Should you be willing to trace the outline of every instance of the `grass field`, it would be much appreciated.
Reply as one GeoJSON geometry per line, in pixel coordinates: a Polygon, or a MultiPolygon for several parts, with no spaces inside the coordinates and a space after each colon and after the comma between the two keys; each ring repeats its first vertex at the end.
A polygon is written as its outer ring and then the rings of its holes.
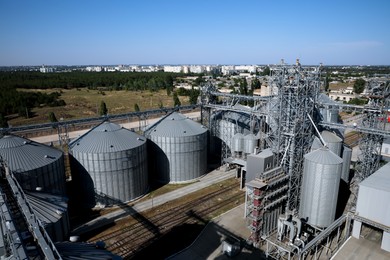
{"type": "MultiPolygon", "coordinates": [[[[137,102],[141,111],[155,108],[159,108],[161,104],[165,107],[173,107],[173,97],[167,95],[165,90],[161,90],[157,92],[143,91],[105,91],[82,89],[50,89],[48,90],[20,90],[23,91],[33,91],[50,93],[57,91],[62,93],[60,98],[66,102],[66,106],[60,107],[42,107],[32,109],[30,118],[23,118],[15,116],[10,118],[8,122],[10,126],[26,125],[49,122],[48,117],[49,112],[54,112],[58,120],[62,119],[67,120],[98,116],[98,111],[101,101],[105,102],[108,108],[109,114],[119,114],[134,111],[134,106],[137,102]]],[[[189,104],[188,97],[179,97],[183,106],[189,104]]]]}

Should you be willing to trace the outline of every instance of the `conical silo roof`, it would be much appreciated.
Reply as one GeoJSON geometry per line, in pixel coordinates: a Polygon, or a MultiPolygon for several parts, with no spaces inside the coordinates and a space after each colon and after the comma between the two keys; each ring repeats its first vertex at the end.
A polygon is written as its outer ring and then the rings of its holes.
{"type": "Polygon", "coordinates": [[[331,132],[324,130],[326,131],[322,131],[321,135],[326,143],[337,143],[342,142],[342,139],[335,134],[331,132]]]}
{"type": "Polygon", "coordinates": [[[123,151],[132,149],[141,145],[146,142],[146,138],[116,124],[108,122],[103,122],[103,123],[95,127],[83,135],[73,141],[69,145],[72,151],[76,152],[87,153],[105,153],[123,151]]]}
{"type": "Polygon", "coordinates": [[[318,150],[316,149],[322,148],[324,147],[322,143],[318,137],[314,137],[311,147],[311,151],[318,150]]]}
{"type": "Polygon", "coordinates": [[[305,155],[304,158],[315,163],[317,163],[327,165],[341,164],[343,161],[342,159],[327,148],[320,148],[305,155]]]}
{"type": "Polygon", "coordinates": [[[208,130],[204,126],[188,118],[181,114],[174,112],[165,118],[154,125],[150,129],[149,135],[152,136],[177,137],[196,136],[204,133],[208,130]]]}
{"type": "Polygon", "coordinates": [[[62,215],[66,213],[68,205],[67,203],[68,199],[66,197],[54,195],[47,193],[37,192],[25,191],[26,196],[33,210],[35,215],[39,218],[39,220],[45,223],[54,223],[61,219],[62,215]]]}
{"type": "Polygon", "coordinates": [[[24,172],[32,170],[37,169],[50,164],[54,161],[62,156],[62,152],[52,147],[42,144],[20,137],[12,135],[7,135],[0,138],[0,154],[7,163],[11,170],[15,172],[24,172]]]}

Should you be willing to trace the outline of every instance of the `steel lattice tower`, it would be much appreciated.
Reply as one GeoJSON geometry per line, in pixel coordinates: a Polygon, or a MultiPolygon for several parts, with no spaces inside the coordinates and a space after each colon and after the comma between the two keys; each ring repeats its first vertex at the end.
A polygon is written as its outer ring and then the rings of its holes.
{"type": "Polygon", "coordinates": [[[352,191],[353,195],[350,200],[351,206],[355,206],[358,192],[358,184],[377,170],[379,166],[381,155],[381,149],[384,138],[384,135],[376,134],[374,130],[386,130],[387,121],[388,111],[390,103],[389,94],[390,96],[390,84],[386,86],[386,83],[380,83],[374,80],[370,80],[367,85],[367,90],[370,100],[363,110],[365,116],[362,121],[362,127],[373,130],[373,133],[361,133],[361,137],[359,143],[359,148],[361,153],[358,157],[355,176],[352,181],[352,191]]]}
{"type": "Polygon", "coordinates": [[[314,108],[316,100],[320,87],[320,67],[302,67],[297,60],[297,64],[293,66],[282,65],[271,68],[271,72],[270,83],[272,88],[275,88],[274,93],[277,93],[277,99],[273,104],[270,111],[276,127],[273,132],[273,150],[277,157],[277,165],[281,165],[290,178],[289,183],[288,202],[287,209],[292,210],[298,209],[299,205],[299,198],[304,155],[309,151],[313,134],[313,127],[310,121],[309,116],[313,117],[314,108]]]}

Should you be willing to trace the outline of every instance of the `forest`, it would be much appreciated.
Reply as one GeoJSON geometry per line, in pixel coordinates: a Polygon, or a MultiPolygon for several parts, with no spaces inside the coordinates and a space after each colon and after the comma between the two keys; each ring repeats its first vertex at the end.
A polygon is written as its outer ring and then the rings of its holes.
{"type": "Polygon", "coordinates": [[[152,92],[157,90],[166,89],[168,96],[173,90],[173,83],[176,77],[182,76],[185,74],[175,73],[155,72],[150,73],[134,72],[125,73],[119,72],[83,72],[79,71],[60,73],[46,73],[22,71],[1,71],[0,76],[0,127],[7,127],[6,120],[7,116],[14,114],[21,116],[28,116],[30,110],[35,107],[41,106],[62,106],[66,104],[61,98],[61,89],[70,89],[74,88],[79,89],[83,88],[96,89],[103,91],[117,90],[142,91],[148,90],[152,92]],[[55,92],[49,94],[37,92],[28,92],[29,89],[55,89],[55,92]]]}

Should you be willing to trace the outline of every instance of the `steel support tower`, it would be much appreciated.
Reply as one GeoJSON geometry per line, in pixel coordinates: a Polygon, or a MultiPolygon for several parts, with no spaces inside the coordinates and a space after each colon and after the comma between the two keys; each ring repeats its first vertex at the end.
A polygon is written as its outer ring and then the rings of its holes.
{"type": "Polygon", "coordinates": [[[359,148],[361,153],[358,157],[356,168],[356,171],[351,183],[351,187],[352,195],[349,202],[349,205],[352,209],[356,204],[358,192],[358,184],[376,171],[380,167],[381,149],[383,143],[384,137],[383,135],[375,133],[375,130],[388,130],[388,110],[390,107],[390,83],[388,84],[383,82],[381,83],[375,80],[369,80],[366,88],[369,101],[368,105],[364,107],[363,112],[365,116],[362,121],[362,128],[372,129],[372,133],[360,133],[359,148]]]}
{"type": "Polygon", "coordinates": [[[283,64],[271,68],[271,75],[269,81],[270,86],[273,90],[273,93],[277,93],[276,100],[272,101],[270,107],[270,114],[273,121],[271,126],[272,130],[271,137],[273,144],[272,150],[276,155],[276,165],[281,165],[289,176],[289,185],[287,209],[293,211],[297,210],[299,206],[300,189],[304,155],[309,151],[313,134],[313,127],[310,121],[309,116],[313,117],[314,109],[316,101],[320,88],[320,73],[321,67],[302,67],[297,59],[297,64],[290,66],[283,64]]]}

